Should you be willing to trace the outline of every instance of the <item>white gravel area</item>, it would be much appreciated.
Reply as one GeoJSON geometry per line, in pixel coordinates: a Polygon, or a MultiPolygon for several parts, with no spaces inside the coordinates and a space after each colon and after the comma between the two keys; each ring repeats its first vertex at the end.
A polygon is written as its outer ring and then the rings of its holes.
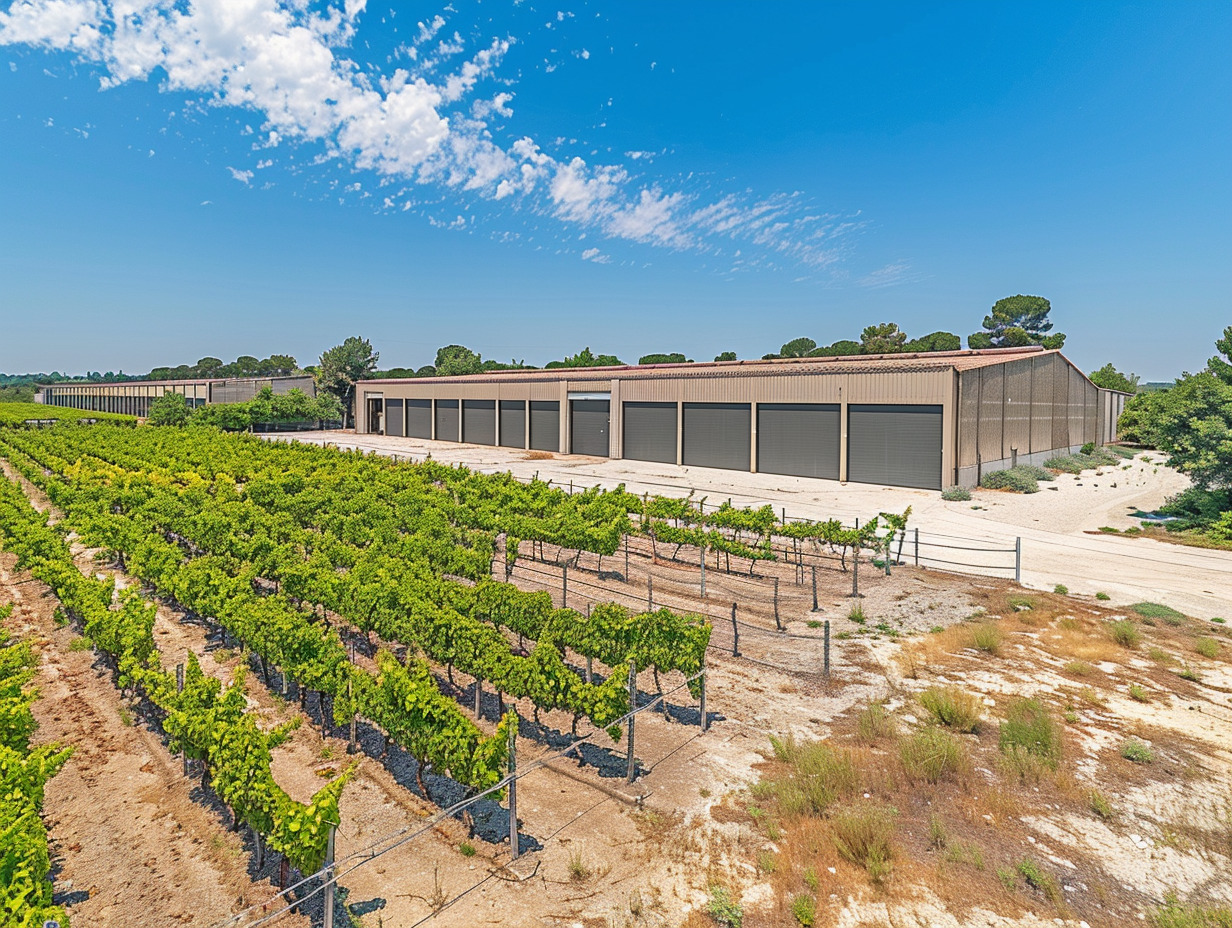
{"type": "MultiPolygon", "coordinates": [[[[976,489],[971,502],[944,502],[936,491],[891,487],[571,455],[532,458],[527,451],[338,431],[271,435],[267,438],[331,444],[420,460],[428,454],[440,462],[463,464],[483,472],[509,471],[522,478],[538,477],[576,486],[625,484],[630,491],[682,495],[691,489],[715,503],[730,498],[739,506],[769,503],[793,517],[867,519],[882,511],[900,512],[912,506],[911,526],[920,529],[922,553],[998,569],[954,567],[964,572],[1012,576],[1014,540],[1022,539],[1022,584],[1044,590],[1062,584],[1075,594],[1108,593],[1113,603],[1160,602],[1199,618],[1232,617],[1232,552],[1185,547],[1142,538],[1089,534],[1104,526],[1123,529],[1138,524],[1132,512],[1152,510],[1188,484],[1188,479],[1162,464],[1162,455],[1152,454],[1078,476],[1062,475],[1031,496],[976,489]],[[999,548],[996,554],[960,551],[966,546],[999,548]],[[940,549],[946,543],[958,549],[940,549]]],[[[903,559],[912,559],[909,544],[903,559]]]]}

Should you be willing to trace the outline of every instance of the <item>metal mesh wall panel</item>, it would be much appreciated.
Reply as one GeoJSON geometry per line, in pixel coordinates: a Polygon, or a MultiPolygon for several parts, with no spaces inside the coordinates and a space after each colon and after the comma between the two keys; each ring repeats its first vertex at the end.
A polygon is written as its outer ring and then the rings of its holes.
{"type": "Polygon", "coordinates": [[[683,407],[683,441],[682,458],[685,465],[749,471],[751,462],[751,406],[747,404],[701,403],[685,403],[683,407]]]}
{"type": "Polygon", "coordinates": [[[1032,375],[1031,453],[1050,450],[1052,438],[1052,401],[1053,381],[1047,359],[1033,359],[1031,363],[1032,375]]]}
{"type": "Polygon", "coordinates": [[[980,370],[960,372],[960,392],[958,438],[958,465],[962,467],[973,466],[977,464],[977,434],[979,415],[980,370]]]}
{"type": "Polygon", "coordinates": [[[1067,367],[1058,357],[1054,356],[1050,359],[1053,386],[1052,449],[1066,448],[1070,445],[1069,424],[1069,390],[1070,380],[1067,367]]]}
{"type": "Polygon", "coordinates": [[[609,430],[610,426],[610,400],[578,399],[570,401],[571,422],[570,427],[571,453],[605,457],[609,456],[610,446],[609,430]]]}
{"type": "Polygon", "coordinates": [[[495,400],[464,400],[462,425],[464,442],[486,445],[495,445],[496,417],[495,400]]]}
{"type": "Polygon", "coordinates": [[[849,412],[848,445],[848,477],[851,481],[933,489],[940,489],[942,485],[942,406],[874,405],[850,405],[849,412]]]}
{"type": "Polygon", "coordinates": [[[982,460],[986,462],[999,460],[1006,456],[1003,452],[1003,405],[1005,382],[1003,366],[981,368],[980,419],[978,427],[979,439],[979,453],[982,460]]]}
{"type": "Polygon", "coordinates": [[[531,401],[530,412],[530,448],[534,450],[550,451],[554,452],[559,451],[560,437],[560,404],[556,401],[531,401]]]}
{"type": "Polygon", "coordinates": [[[838,479],[840,450],[840,407],[836,404],[758,404],[758,468],[759,472],[831,479],[838,479]]]}
{"type": "Polygon", "coordinates": [[[1082,444],[1085,440],[1085,418],[1086,406],[1085,381],[1080,372],[1067,366],[1069,377],[1069,437],[1071,444],[1082,444]]]}
{"type": "Polygon", "coordinates": [[[405,430],[405,422],[403,404],[403,399],[385,399],[385,434],[392,436],[404,436],[405,430]]]}
{"type": "Polygon", "coordinates": [[[405,404],[406,428],[405,433],[407,437],[430,439],[432,434],[432,415],[431,400],[421,399],[406,399],[405,404]]]}
{"type": "Polygon", "coordinates": [[[521,448],[525,447],[525,401],[519,400],[502,400],[499,405],[500,425],[500,445],[506,447],[521,448]]]}
{"type": "Polygon", "coordinates": [[[1030,452],[1032,377],[1031,360],[1004,365],[1005,390],[1003,454],[1008,457],[1015,451],[1023,456],[1030,452]]]}
{"type": "Polygon", "coordinates": [[[441,400],[437,399],[435,413],[436,441],[459,441],[459,400],[441,400]]]}
{"type": "Polygon", "coordinates": [[[676,460],[677,442],[677,403],[624,402],[623,407],[623,457],[629,459],[674,464],[676,460]]]}

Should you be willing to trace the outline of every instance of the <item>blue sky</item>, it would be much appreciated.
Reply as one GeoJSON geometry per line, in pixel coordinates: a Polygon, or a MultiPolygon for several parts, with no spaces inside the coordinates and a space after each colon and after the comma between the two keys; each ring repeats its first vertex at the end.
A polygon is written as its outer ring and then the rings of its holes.
{"type": "Polygon", "coordinates": [[[304,363],[352,333],[372,338],[384,366],[421,366],[442,343],[461,342],[489,357],[539,363],[586,346],[631,360],[654,350],[756,357],[801,334],[823,343],[852,336],[869,323],[896,321],[911,334],[975,331],[996,298],[1021,292],[1047,295],[1069,356],[1087,370],[1109,361],[1154,380],[1201,367],[1232,314],[1232,4],[1114,4],[524,3],[381,4],[369,2],[0,0],[0,370],[142,370],[201,358],[291,352],[304,363]]]}

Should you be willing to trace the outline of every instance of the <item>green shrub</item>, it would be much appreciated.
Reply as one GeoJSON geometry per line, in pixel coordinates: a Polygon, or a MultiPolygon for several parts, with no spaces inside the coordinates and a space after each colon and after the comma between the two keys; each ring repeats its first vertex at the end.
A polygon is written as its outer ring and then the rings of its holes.
{"type": "Polygon", "coordinates": [[[1020,466],[1006,470],[996,471],[983,475],[979,486],[989,489],[1007,490],[1013,492],[1028,494],[1034,493],[1039,491],[1037,478],[1020,466]]]}
{"type": "Polygon", "coordinates": [[[743,921],[743,908],[733,900],[730,892],[726,887],[718,885],[712,885],[706,911],[715,922],[725,928],[741,928],[743,921]]]}
{"type": "Polygon", "coordinates": [[[1129,606],[1130,610],[1143,617],[1168,620],[1175,620],[1177,625],[1185,619],[1184,614],[1164,605],[1147,602],[1141,602],[1129,606]]]}
{"type": "Polygon", "coordinates": [[[1137,702],[1144,703],[1149,702],[1150,697],[1148,692],[1144,687],[1136,683],[1132,683],[1129,687],[1128,691],[1130,698],[1137,702]]]}
{"type": "Polygon", "coordinates": [[[1028,858],[1020,862],[1017,867],[1017,871],[1021,875],[1028,885],[1042,892],[1048,900],[1054,904],[1060,903],[1061,897],[1060,887],[1055,879],[1044,871],[1037,862],[1028,858]]]}
{"type": "Polygon", "coordinates": [[[857,603],[849,611],[848,617],[851,621],[861,625],[865,624],[867,618],[862,607],[862,605],[857,603]]]}
{"type": "Polygon", "coordinates": [[[1212,617],[1210,620],[1212,623],[1221,624],[1221,625],[1226,623],[1226,619],[1219,617],[1212,617]]]}
{"type": "Polygon", "coordinates": [[[964,487],[955,485],[945,488],[941,494],[942,499],[946,501],[970,501],[972,498],[970,491],[964,487]]]}
{"type": "Polygon", "coordinates": [[[1072,474],[1080,474],[1091,465],[1088,459],[1075,455],[1061,455],[1049,459],[1044,462],[1044,467],[1054,471],[1072,474]]]}
{"type": "Polygon", "coordinates": [[[1174,893],[1166,893],[1164,899],[1164,906],[1149,911],[1148,920],[1152,928],[1232,928],[1232,908],[1222,906],[1210,907],[1182,904],[1174,893]]]}
{"type": "Polygon", "coordinates": [[[1200,673],[1194,668],[1186,664],[1178,674],[1184,680],[1195,683],[1200,683],[1202,678],[1200,673]]]}
{"type": "Polygon", "coordinates": [[[972,629],[971,640],[973,647],[988,654],[997,655],[1001,648],[1003,636],[998,626],[991,622],[985,622],[977,625],[972,629]]]}
{"type": "Polygon", "coordinates": [[[463,842],[459,847],[460,854],[465,857],[471,857],[475,856],[477,852],[475,847],[470,842],[463,842]]]}
{"type": "Polygon", "coordinates": [[[813,897],[802,893],[794,898],[791,905],[792,915],[803,928],[810,928],[814,925],[816,916],[816,905],[813,897]]]}
{"type": "Polygon", "coordinates": [[[1054,593],[1058,595],[1068,595],[1069,591],[1068,587],[1063,584],[1056,584],[1054,587],[1054,593]]]}
{"type": "Polygon", "coordinates": [[[1219,653],[1219,643],[1212,638],[1203,636],[1196,639],[1194,645],[1195,649],[1200,655],[1209,659],[1213,659],[1217,657],[1219,653]]]}
{"type": "Polygon", "coordinates": [[[1126,741],[1122,746],[1120,752],[1123,757],[1135,763],[1142,764],[1147,764],[1152,763],[1154,758],[1152,750],[1145,744],[1137,739],[1131,738],[1126,741]]]}
{"type": "Polygon", "coordinates": [[[978,731],[984,708],[979,697],[952,687],[933,687],[920,694],[919,698],[922,705],[937,722],[957,731],[965,733],[973,733],[978,731]]]}
{"type": "Polygon", "coordinates": [[[1012,759],[1017,755],[1026,755],[1055,770],[1059,762],[1061,754],[1061,732],[1046,706],[1037,698],[1019,698],[1008,707],[1006,720],[1000,725],[999,740],[1000,751],[1012,759]]]}
{"type": "Polygon", "coordinates": [[[1092,790],[1088,795],[1088,800],[1090,808],[1096,815],[1105,820],[1111,820],[1116,815],[1110,801],[1103,793],[1097,790],[1092,790]]]}
{"type": "Polygon", "coordinates": [[[768,851],[764,851],[758,854],[757,862],[757,866],[760,871],[767,874],[773,874],[777,868],[777,856],[768,851]]]}
{"type": "Polygon", "coordinates": [[[1063,668],[1064,672],[1073,675],[1083,676],[1091,673],[1092,669],[1091,665],[1085,662],[1074,660],[1066,663],[1063,668]]]}
{"type": "Polygon", "coordinates": [[[890,806],[865,804],[844,809],[831,817],[832,840],[837,851],[847,861],[864,868],[874,883],[880,883],[888,876],[892,868],[892,841],[897,811],[890,806]]]}
{"type": "Polygon", "coordinates": [[[1094,453],[1096,446],[1094,442],[1087,442],[1081,446],[1079,454],[1089,456],[1094,453]]]}
{"type": "Polygon", "coordinates": [[[912,780],[936,783],[942,779],[955,776],[959,772],[964,759],[962,747],[956,738],[943,729],[929,726],[904,740],[900,748],[900,758],[905,774],[912,780]]]}
{"type": "Polygon", "coordinates": [[[1095,592],[1095,598],[1100,601],[1109,601],[1111,597],[1107,593],[1101,592],[1095,592]]]}
{"type": "Polygon", "coordinates": [[[863,709],[857,718],[857,730],[860,739],[866,743],[874,743],[880,740],[894,738],[897,733],[897,724],[893,716],[889,714],[881,702],[874,702],[863,709]]]}
{"type": "Polygon", "coordinates": [[[999,880],[1006,890],[1013,892],[1017,887],[1017,876],[1014,870],[1007,868],[997,868],[996,872],[999,880]]]}
{"type": "Polygon", "coordinates": [[[838,799],[855,791],[859,781],[850,753],[837,751],[823,741],[799,743],[791,736],[781,740],[772,736],[771,742],[776,758],[791,766],[792,775],[788,778],[769,782],[766,787],[778,800],[783,815],[820,814],[838,799]]]}
{"type": "Polygon", "coordinates": [[[1106,626],[1107,631],[1112,640],[1123,647],[1131,649],[1136,647],[1141,641],[1141,634],[1131,620],[1123,619],[1108,622],[1106,626]]]}
{"type": "Polygon", "coordinates": [[[1050,471],[1042,467],[1031,465],[1018,465],[1015,469],[1026,475],[1033,477],[1038,481],[1049,482],[1055,481],[1055,475],[1050,471]]]}
{"type": "Polygon", "coordinates": [[[802,878],[805,884],[814,894],[820,890],[820,880],[818,875],[816,869],[810,866],[805,868],[802,878]]]}
{"type": "Polygon", "coordinates": [[[946,848],[949,840],[948,836],[948,832],[942,820],[935,814],[930,814],[929,821],[929,845],[930,849],[941,850],[946,848]]]}

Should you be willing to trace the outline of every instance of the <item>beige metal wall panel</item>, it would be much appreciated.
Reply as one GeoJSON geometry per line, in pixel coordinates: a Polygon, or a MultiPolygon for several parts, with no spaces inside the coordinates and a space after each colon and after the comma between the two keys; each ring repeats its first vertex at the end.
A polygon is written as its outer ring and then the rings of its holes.
{"type": "Polygon", "coordinates": [[[1058,358],[1053,355],[1052,362],[1053,400],[1052,449],[1068,448],[1070,444],[1069,429],[1069,392],[1070,380],[1068,367],[1058,358]]]}
{"type": "Polygon", "coordinates": [[[1074,445],[1082,444],[1085,440],[1085,380],[1077,369],[1066,366],[1066,370],[1069,380],[1069,397],[1068,414],[1069,444],[1074,445]]]}
{"type": "Polygon", "coordinates": [[[1030,359],[1004,365],[1005,379],[1005,390],[1003,456],[1009,457],[1016,453],[1024,456],[1030,453],[1031,437],[1032,387],[1032,363],[1030,359]]]}
{"type": "Polygon", "coordinates": [[[977,430],[979,422],[979,404],[980,370],[959,373],[958,452],[958,467],[967,467],[977,465],[977,430]]]}
{"type": "Polygon", "coordinates": [[[1098,429],[1098,416],[1099,394],[1098,388],[1084,378],[1085,400],[1086,409],[1084,441],[1089,442],[1094,442],[1102,444],[1098,429]]]}
{"type": "Polygon", "coordinates": [[[1052,427],[1053,379],[1051,373],[1051,358],[1032,359],[1032,402],[1031,425],[1031,453],[1049,450],[1052,446],[1052,427]]]}
{"type": "Polygon", "coordinates": [[[980,370],[980,404],[978,430],[978,451],[981,461],[996,461],[1006,456],[1003,452],[1003,409],[1005,378],[1003,367],[988,367],[980,370]]]}

